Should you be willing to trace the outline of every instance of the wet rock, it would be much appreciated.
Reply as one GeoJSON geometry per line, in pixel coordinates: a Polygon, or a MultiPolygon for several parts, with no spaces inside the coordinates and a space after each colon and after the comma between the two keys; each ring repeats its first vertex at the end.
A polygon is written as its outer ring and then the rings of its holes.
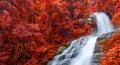
{"type": "Polygon", "coordinates": [[[57,55],[63,52],[64,49],[65,51],[66,47],[64,46],[62,46],[58,48],[55,54],[56,55],[57,55]]]}
{"type": "Polygon", "coordinates": [[[68,49],[68,47],[70,44],[70,42],[67,43],[63,46],[59,47],[56,52],[55,55],[61,54],[67,47],[68,49]]]}

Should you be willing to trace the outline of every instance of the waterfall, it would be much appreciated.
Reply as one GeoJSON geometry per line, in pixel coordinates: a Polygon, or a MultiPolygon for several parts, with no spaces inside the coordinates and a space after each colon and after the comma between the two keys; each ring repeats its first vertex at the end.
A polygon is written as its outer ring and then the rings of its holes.
{"type": "Polygon", "coordinates": [[[113,31],[114,29],[113,25],[111,24],[109,18],[105,13],[100,12],[96,12],[92,14],[91,17],[94,17],[96,21],[97,25],[97,34],[93,34],[83,37],[80,38],[72,41],[70,45],[67,49],[63,51],[63,53],[54,57],[52,61],[51,61],[46,65],[92,65],[93,51],[94,53],[95,45],[96,45],[98,36],[102,34],[108,33],[113,31]]]}
{"type": "Polygon", "coordinates": [[[114,27],[113,26],[110,22],[110,21],[109,17],[105,14],[101,12],[95,12],[97,13],[93,13],[92,15],[89,15],[94,18],[95,18],[97,25],[97,31],[98,29],[97,33],[100,34],[104,34],[109,32],[114,31],[114,27]]]}

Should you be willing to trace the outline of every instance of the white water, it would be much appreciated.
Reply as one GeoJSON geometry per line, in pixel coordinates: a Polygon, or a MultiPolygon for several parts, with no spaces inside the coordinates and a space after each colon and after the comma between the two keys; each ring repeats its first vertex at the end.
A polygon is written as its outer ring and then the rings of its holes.
{"type": "Polygon", "coordinates": [[[95,36],[89,36],[89,40],[88,38],[86,45],[82,48],[79,50],[81,51],[77,56],[75,59],[73,59],[70,65],[91,65],[93,63],[91,63],[94,50],[96,41],[97,40],[97,36],[93,37],[95,36]]]}
{"type": "Polygon", "coordinates": [[[93,34],[85,37],[82,37],[71,42],[71,44],[62,54],[55,56],[53,60],[48,63],[48,65],[92,65],[92,60],[93,54],[95,47],[97,41],[98,35],[104,34],[110,32],[112,32],[114,29],[112,24],[110,24],[110,21],[107,15],[101,12],[98,12],[94,13],[90,16],[93,17],[96,19],[97,26],[97,30],[98,30],[97,34],[93,34]]]}
{"type": "Polygon", "coordinates": [[[105,14],[101,12],[95,12],[97,13],[93,13],[91,16],[92,18],[93,16],[96,20],[98,32],[96,33],[101,34],[107,33],[113,31],[114,31],[114,27],[113,26],[110,22],[110,21],[109,17],[105,14]]]}

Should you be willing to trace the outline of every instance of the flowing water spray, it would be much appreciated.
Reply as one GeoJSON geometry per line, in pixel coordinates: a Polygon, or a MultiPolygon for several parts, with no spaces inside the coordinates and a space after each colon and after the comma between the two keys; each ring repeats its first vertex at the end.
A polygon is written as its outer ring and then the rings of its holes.
{"type": "Polygon", "coordinates": [[[97,34],[93,34],[88,36],[82,37],[78,39],[72,41],[70,46],[65,50],[64,51],[63,53],[54,57],[52,61],[51,61],[46,65],[92,65],[92,62],[93,54],[97,40],[98,36],[102,34],[108,33],[113,31],[114,29],[113,25],[110,23],[109,17],[105,14],[101,12],[97,12],[95,13],[94,13],[90,16],[93,17],[94,17],[96,21],[97,25],[97,30],[98,30],[97,34]]]}
{"type": "Polygon", "coordinates": [[[110,22],[110,21],[109,17],[105,14],[101,12],[97,12],[95,13],[94,13],[90,16],[94,18],[95,18],[97,25],[97,32],[99,35],[103,34],[114,31],[114,27],[113,26],[110,22]]]}

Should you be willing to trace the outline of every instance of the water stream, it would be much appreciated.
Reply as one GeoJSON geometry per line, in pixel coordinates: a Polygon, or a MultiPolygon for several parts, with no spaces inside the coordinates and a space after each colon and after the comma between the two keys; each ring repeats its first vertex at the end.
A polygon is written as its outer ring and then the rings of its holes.
{"type": "Polygon", "coordinates": [[[100,35],[114,31],[114,27],[113,26],[110,22],[110,21],[109,17],[104,13],[102,12],[96,12],[92,14],[91,17],[94,17],[96,21],[97,25],[97,34],[93,34],[83,37],[80,38],[72,41],[70,46],[65,50],[64,50],[62,54],[55,56],[52,61],[51,61],[46,65],[92,65],[93,53],[95,48],[95,44],[96,46],[98,36],[100,35]]]}

